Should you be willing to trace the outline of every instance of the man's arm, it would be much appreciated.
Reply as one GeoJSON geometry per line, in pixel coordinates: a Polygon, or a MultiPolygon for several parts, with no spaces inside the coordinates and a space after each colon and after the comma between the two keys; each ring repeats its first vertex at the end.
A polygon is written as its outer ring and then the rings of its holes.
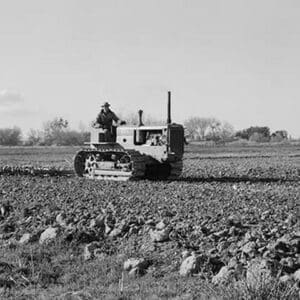
{"type": "Polygon", "coordinates": [[[126,123],[127,122],[119,119],[121,118],[117,117],[117,116],[113,111],[112,113],[112,117],[113,121],[114,121],[119,125],[125,125],[126,123]]]}
{"type": "Polygon", "coordinates": [[[118,122],[120,120],[114,112],[110,112],[112,113],[112,120],[116,122],[118,122]]]}

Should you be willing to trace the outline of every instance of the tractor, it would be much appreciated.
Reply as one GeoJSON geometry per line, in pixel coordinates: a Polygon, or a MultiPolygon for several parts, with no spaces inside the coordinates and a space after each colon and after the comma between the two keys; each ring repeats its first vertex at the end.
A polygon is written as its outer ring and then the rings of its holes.
{"type": "Polygon", "coordinates": [[[75,172],[78,176],[90,179],[109,180],[124,181],[132,179],[137,179],[172,180],[177,178],[181,175],[183,166],[184,142],[184,126],[171,122],[171,92],[168,92],[168,115],[166,124],[158,126],[147,126],[143,124],[142,116],[143,111],[139,109],[139,124],[136,126],[122,126],[114,127],[115,138],[114,142],[106,141],[104,129],[98,128],[91,128],[91,137],[87,147],[79,151],[74,158],[74,166],[75,172]]]}

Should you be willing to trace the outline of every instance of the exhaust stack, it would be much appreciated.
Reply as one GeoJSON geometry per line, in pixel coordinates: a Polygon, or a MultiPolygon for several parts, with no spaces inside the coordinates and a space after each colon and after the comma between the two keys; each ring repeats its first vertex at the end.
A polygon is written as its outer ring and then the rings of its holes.
{"type": "Polygon", "coordinates": [[[141,127],[139,126],[144,126],[142,119],[143,111],[143,110],[139,110],[138,112],[139,118],[139,122],[138,126],[141,127]]]}
{"type": "Polygon", "coordinates": [[[171,122],[171,91],[168,91],[168,100],[167,115],[168,113],[167,118],[167,124],[171,124],[172,120],[171,122]]]}

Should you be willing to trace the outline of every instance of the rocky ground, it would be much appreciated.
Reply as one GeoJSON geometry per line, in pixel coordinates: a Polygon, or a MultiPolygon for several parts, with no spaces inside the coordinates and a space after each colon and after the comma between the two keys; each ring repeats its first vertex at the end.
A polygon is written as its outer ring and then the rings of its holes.
{"type": "Polygon", "coordinates": [[[181,179],[171,182],[162,181],[110,182],[87,181],[79,178],[44,174],[18,175],[0,175],[0,237],[1,241],[0,282],[3,297],[17,299],[186,299],[232,298],[235,290],[237,299],[297,299],[300,279],[299,168],[294,157],[287,162],[276,157],[261,159],[228,159],[215,163],[211,159],[203,160],[194,156],[185,158],[185,170],[181,179]]]}

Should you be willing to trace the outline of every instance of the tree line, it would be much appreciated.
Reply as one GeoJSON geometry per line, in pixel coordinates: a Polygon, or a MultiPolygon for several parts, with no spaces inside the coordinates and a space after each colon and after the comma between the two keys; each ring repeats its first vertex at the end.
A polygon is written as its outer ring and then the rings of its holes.
{"type": "MultiPolygon", "coordinates": [[[[191,141],[203,141],[224,142],[231,142],[237,140],[241,140],[255,142],[281,142],[288,139],[288,132],[285,130],[278,130],[272,133],[269,127],[265,126],[253,126],[239,131],[235,131],[233,126],[227,122],[223,122],[215,118],[189,117],[184,123],[186,138],[191,141]]],[[[86,130],[75,130],[70,128],[68,121],[61,117],[57,117],[52,120],[45,122],[41,130],[31,129],[25,140],[22,137],[22,133],[21,129],[17,127],[0,129],[0,145],[7,146],[15,146],[19,145],[32,146],[47,146],[56,145],[60,146],[75,145],[81,145],[89,141],[90,133],[86,130]]],[[[144,123],[148,125],[156,125],[166,123],[148,116],[144,123]]],[[[137,121],[136,115],[130,114],[122,119],[126,119],[128,124],[137,125],[137,121]]]]}
{"type": "Polygon", "coordinates": [[[236,140],[242,140],[254,142],[280,142],[284,141],[288,139],[288,132],[285,130],[278,130],[274,132],[271,132],[270,128],[266,126],[253,126],[239,131],[235,131],[233,126],[227,122],[222,122],[215,118],[211,118],[191,117],[184,122],[185,130],[186,128],[187,135],[191,140],[198,141],[215,141],[230,142],[236,140]]]}
{"type": "Polygon", "coordinates": [[[85,130],[76,130],[70,129],[68,121],[60,117],[57,117],[52,120],[46,122],[41,130],[30,129],[27,137],[23,140],[21,128],[17,127],[0,129],[0,145],[7,146],[15,146],[19,145],[30,146],[49,146],[56,145],[60,146],[77,145],[82,145],[89,140],[89,132],[85,130]]]}

